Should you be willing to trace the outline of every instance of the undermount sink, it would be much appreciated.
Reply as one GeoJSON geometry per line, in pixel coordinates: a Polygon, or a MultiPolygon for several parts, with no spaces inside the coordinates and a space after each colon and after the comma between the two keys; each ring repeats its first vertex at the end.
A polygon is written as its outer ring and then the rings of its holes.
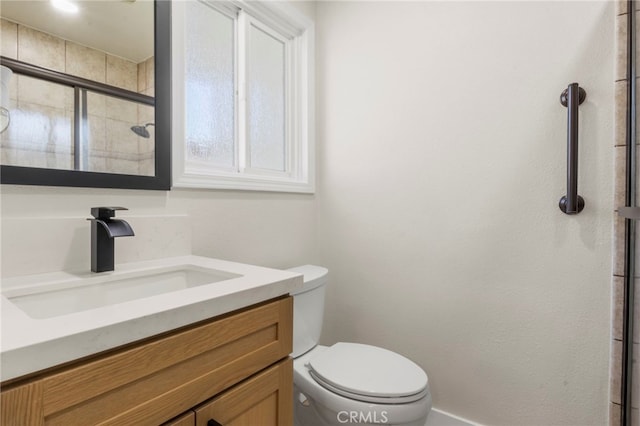
{"type": "Polygon", "coordinates": [[[298,273],[204,257],[189,255],[136,262],[118,264],[114,271],[97,273],[86,271],[59,271],[47,273],[3,278],[1,282],[0,305],[0,381],[4,381],[127,344],[288,294],[302,286],[302,276],[298,273]]]}
{"type": "Polygon", "coordinates": [[[233,278],[241,277],[241,275],[192,265],[181,265],[168,268],[161,268],[119,275],[93,276],[89,278],[57,281],[3,292],[4,296],[29,316],[35,319],[50,318],[149,297],[157,295],[215,283],[233,278]]]}

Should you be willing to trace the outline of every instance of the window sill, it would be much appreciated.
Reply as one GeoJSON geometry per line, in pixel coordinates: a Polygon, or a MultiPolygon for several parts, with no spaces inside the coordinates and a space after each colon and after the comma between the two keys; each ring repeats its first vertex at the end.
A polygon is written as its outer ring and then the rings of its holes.
{"type": "Polygon", "coordinates": [[[313,194],[315,191],[315,185],[311,182],[297,181],[292,179],[270,178],[263,176],[238,175],[230,176],[222,176],[183,174],[179,179],[172,184],[174,188],[218,189],[223,190],[241,190],[260,191],[313,194]]]}

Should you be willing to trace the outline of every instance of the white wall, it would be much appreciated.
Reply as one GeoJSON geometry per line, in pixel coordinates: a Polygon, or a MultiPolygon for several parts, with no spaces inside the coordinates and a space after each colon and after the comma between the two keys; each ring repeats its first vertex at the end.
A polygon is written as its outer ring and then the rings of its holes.
{"type": "Polygon", "coordinates": [[[318,142],[321,149],[318,194],[320,259],[331,273],[324,341],[361,341],[388,347],[413,359],[428,371],[435,407],[484,424],[517,425],[602,425],[607,423],[612,211],[613,81],[613,2],[320,2],[317,7],[318,142]],[[561,214],[556,204],[566,189],[566,109],[559,104],[560,92],[575,80],[588,91],[586,103],[581,106],[580,191],[588,206],[579,216],[561,214]]]}
{"type": "Polygon", "coordinates": [[[2,277],[61,270],[86,270],[90,269],[89,222],[84,219],[90,216],[89,208],[97,206],[126,206],[130,211],[118,213],[118,217],[128,220],[136,233],[135,237],[120,238],[116,240],[116,263],[128,262],[184,254],[191,251],[195,254],[266,266],[283,268],[311,262],[316,258],[316,200],[311,195],[265,194],[251,192],[174,190],[170,192],[125,190],[40,187],[3,185],[1,197],[2,205],[2,277]]]}
{"type": "Polygon", "coordinates": [[[128,220],[136,232],[135,236],[116,239],[116,263],[187,254],[191,251],[195,254],[266,266],[283,268],[311,262],[316,258],[316,202],[314,196],[304,195],[226,191],[173,190],[169,192],[157,191],[38,187],[3,185],[1,194],[2,210],[2,277],[61,270],[88,270],[90,266],[90,227],[85,218],[90,217],[90,208],[96,206],[126,206],[130,211],[119,212],[117,216],[128,220]]]}

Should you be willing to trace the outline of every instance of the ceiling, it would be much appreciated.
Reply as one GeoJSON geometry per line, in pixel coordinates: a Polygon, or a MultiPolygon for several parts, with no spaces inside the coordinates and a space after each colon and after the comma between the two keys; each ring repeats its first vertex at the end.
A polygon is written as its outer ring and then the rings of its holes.
{"type": "Polygon", "coordinates": [[[49,1],[43,0],[34,1],[28,0],[1,0],[0,16],[7,19],[71,41],[109,53],[134,62],[139,63],[154,55],[153,30],[154,24],[153,0],[90,0],[74,1],[80,10],[74,14],[62,12],[54,8],[49,1]]]}

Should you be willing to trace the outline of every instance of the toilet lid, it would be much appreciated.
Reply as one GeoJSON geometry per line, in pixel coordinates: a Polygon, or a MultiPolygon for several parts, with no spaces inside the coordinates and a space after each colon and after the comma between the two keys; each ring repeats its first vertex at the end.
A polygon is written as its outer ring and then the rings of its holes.
{"type": "Polygon", "coordinates": [[[412,401],[422,398],[427,394],[428,379],[426,374],[418,365],[406,358],[394,352],[374,346],[352,343],[337,343],[311,359],[308,366],[311,374],[317,382],[330,390],[355,399],[366,400],[374,399],[378,402],[398,403],[412,401]]]}

